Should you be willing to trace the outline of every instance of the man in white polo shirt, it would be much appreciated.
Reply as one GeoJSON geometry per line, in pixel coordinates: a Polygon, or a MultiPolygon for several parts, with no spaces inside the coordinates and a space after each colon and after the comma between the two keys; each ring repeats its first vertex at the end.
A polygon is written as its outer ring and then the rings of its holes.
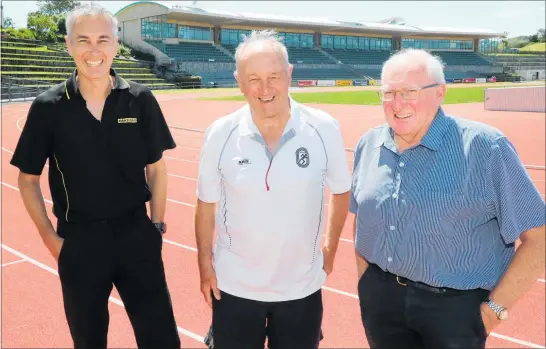
{"type": "Polygon", "coordinates": [[[266,338],[270,349],[317,349],[321,338],[322,306],[321,287],[332,270],[339,239],[348,211],[351,178],[338,122],[325,112],[297,104],[289,95],[292,67],[289,63],[286,48],[273,31],[254,32],[237,47],[235,77],[248,103],[239,110],[216,121],[207,129],[200,161],[195,224],[202,292],[213,313],[212,325],[206,340],[210,348],[221,349],[230,348],[263,349],[266,338]],[[331,190],[328,219],[325,218],[326,186],[331,190]],[[214,230],[218,238],[213,248],[214,230]],[[321,240],[326,233],[324,247],[321,240]]]}

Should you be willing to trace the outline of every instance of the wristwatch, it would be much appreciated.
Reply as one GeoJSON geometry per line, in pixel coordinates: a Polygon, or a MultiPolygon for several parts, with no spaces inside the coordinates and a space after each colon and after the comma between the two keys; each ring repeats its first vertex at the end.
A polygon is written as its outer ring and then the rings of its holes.
{"type": "Polygon", "coordinates": [[[157,222],[159,223],[153,223],[154,225],[158,230],[161,234],[165,234],[167,229],[166,223],[162,222],[157,222]]]}
{"type": "Polygon", "coordinates": [[[499,305],[490,299],[487,299],[485,303],[490,308],[493,310],[499,320],[504,320],[508,319],[508,309],[499,305]]]}

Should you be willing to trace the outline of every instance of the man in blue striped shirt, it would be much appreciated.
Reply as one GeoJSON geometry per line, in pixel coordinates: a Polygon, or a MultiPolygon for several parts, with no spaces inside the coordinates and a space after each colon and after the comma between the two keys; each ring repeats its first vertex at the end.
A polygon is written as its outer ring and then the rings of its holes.
{"type": "Polygon", "coordinates": [[[362,320],[371,348],[484,348],[486,339],[493,328],[508,317],[508,313],[517,300],[534,284],[543,271],[545,262],[545,204],[522,164],[512,144],[501,132],[485,124],[445,115],[441,106],[446,90],[442,63],[424,50],[405,50],[391,57],[383,67],[380,95],[387,123],[364,134],[356,146],[350,210],[354,215],[355,244],[359,277],[358,288],[362,320]],[[519,238],[523,244],[515,252],[515,243],[519,238]]]}

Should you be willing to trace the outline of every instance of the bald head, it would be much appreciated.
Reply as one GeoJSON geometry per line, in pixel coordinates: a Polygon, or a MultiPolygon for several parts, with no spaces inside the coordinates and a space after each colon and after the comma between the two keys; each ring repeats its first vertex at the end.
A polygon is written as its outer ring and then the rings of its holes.
{"type": "Polygon", "coordinates": [[[446,84],[443,69],[443,65],[439,58],[432,55],[426,51],[417,49],[405,49],[392,56],[384,63],[381,76],[382,84],[386,84],[390,81],[403,82],[409,73],[427,75],[431,82],[441,84],[446,84]]]}

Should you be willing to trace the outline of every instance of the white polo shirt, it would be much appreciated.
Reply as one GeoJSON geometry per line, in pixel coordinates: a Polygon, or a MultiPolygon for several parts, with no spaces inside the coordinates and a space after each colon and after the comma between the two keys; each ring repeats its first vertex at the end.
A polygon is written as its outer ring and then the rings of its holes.
{"type": "Polygon", "coordinates": [[[338,122],[325,112],[302,105],[290,99],[291,115],[275,154],[270,153],[254,122],[248,105],[229,115],[217,120],[207,129],[200,159],[197,194],[199,199],[208,203],[217,203],[216,222],[217,238],[213,253],[214,265],[219,289],[235,296],[260,301],[283,301],[303,298],[319,290],[326,279],[321,248],[326,222],[324,211],[328,199],[325,195],[325,185],[329,186],[331,193],[340,194],[350,190],[351,180],[347,159],[338,122]]]}

